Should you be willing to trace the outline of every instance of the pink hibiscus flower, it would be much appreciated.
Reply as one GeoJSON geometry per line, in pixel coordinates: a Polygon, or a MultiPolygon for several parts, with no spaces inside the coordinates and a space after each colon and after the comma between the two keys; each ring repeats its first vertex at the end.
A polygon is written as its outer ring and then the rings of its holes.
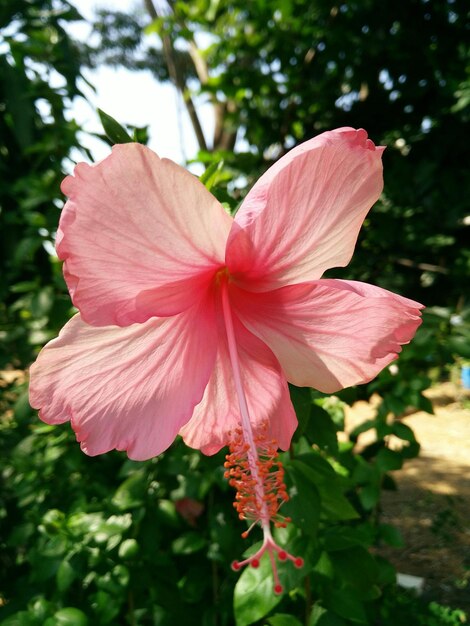
{"type": "MultiPolygon", "coordinates": [[[[239,492],[239,516],[261,524],[265,539],[262,550],[246,561],[256,565],[263,551],[301,563],[273,543],[269,522],[284,524],[277,510],[286,496],[281,467],[270,472],[277,446],[287,450],[297,423],[286,382],[331,393],[347,386],[367,382],[398,356],[402,344],[410,341],[420,323],[420,304],[382,289],[359,282],[320,278],[325,270],[349,263],[361,224],[382,190],[381,148],[376,148],[365,131],[343,128],[323,134],[296,147],[269,169],[248,193],[234,220],[196,178],[174,163],[135,143],[115,146],[110,156],[95,166],[80,163],[61,186],[68,199],[62,214],[57,235],[57,249],[74,305],[80,311],[41,352],[31,370],[30,400],[44,422],[57,425],[69,419],[84,452],[93,456],[113,449],[126,450],[130,459],[143,460],[159,454],[180,434],[187,444],[211,455],[227,444],[231,446],[226,472],[239,492]]],[[[281,588],[274,568],[277,592],[281,588]]]]}

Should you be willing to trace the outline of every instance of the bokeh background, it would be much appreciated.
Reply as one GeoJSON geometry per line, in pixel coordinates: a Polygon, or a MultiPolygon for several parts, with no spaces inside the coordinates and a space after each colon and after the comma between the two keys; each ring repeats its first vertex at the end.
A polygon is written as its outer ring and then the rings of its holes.
{"type": "Polygon", "coordinates": [[[0,0],[0,502],[0,623],[7,626],[176,625],[191,622],[202,625],[345,626],[356,624],[392,626],[450,626],[464,623],[470,604],[470,545],[467,512],[461,498],[467,493],[469,397],[459,378],[470,364],[469,134],[470,102],[469,8],[466,0],[365,0],[337,2],[324,0],[198,0],[186,2],[155,0],[82,8],[64,0],[0,0]],[[328,275],[368,281],[426,304],[422,328],[396,364],[371,383],[328,397],[309,389],[290,389],[301,424],[291,451],[283,456],[292,498],[285,510],[295,522],[280,532],[282,542],[307,560],[304,570],[283,569],[285,596],[273,596],[268,566],[236,575],[228,565],[247,548],[231,505],[232,495],[223,478],[223,454],[207,458],[177,442],[166,454],[145,463],[132,462],[118,452],[91,459],[81,453],[68,426],[57,428],[41,424],[27,402],[27,369],[42,345],[56,334],[73,312],[53,244],[63,198],[58,185],[76,161],[103,158],[112,143],[132,138],[188,166],[233,211],[259,174],[296,144],[323,131],[340,126],[365,127],[375,143],[387,146],[384,156],[385,191],[364,224],[351,266],[328,275]],[[405,416],[418,412],[423,436],[437,427],[432,458],[444,455],[454,482],[444,501],[433,499],[432,481],[423,493],[412,490],[406,511],[399,495],[406,465],[425,475],[430,466],[416,461],[420,445],[405,416]],[[424,539],[423,549],[439,548],[427,561],[410,559],[411,527],[424,539]],[[396,584],[396,569],[425,579],[421,596],[396,584]],[[423,497],[431,498],[423,516],[411,504],[423,497]],[[454,433],[455,450],[445,457],[446,433],[454,433]],[[446,550],[457,550],[450,564],[446,550]],[[452,456],[462,458],[456,471],[452,456]],[[447,402],[453,410],[437,412],[447,402]],[[398,528],[406,515],[408,527],[398,528]]]}

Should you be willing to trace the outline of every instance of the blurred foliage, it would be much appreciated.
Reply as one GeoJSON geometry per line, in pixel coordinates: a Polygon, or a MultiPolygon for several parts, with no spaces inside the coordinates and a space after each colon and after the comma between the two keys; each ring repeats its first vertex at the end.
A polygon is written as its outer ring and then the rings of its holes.
{"type": "MultiPolygon", "coordinates": [[[[67,35],[66,24],[80,18],[65,0],[16,0],[0,3],[0,24],[4,27],[0,52],[0,105],[5,111],[0,120],[0,179],[1,294],[0,303],[0,363],[28,364],[36,348],[56,334],[70,310],[57,260],[50,254],[62,199],[58,188],[65,162],[72,147],[78,146],[76,125],[67,114],[71,99],[79,94],[77,86],[81,66],[107,64],[152,70],[159,80],[170,80],[168,55],[178,68],[176,85],[212,103],[216,120],[214,138],[207,138],[208,150],[199,152],[198,160],[217,169],[217,195],[227,204],[239,203],[259,173],[295,144],[326,129],[345,125],[366,127],[374,141],[389,146],[384,155],[385,192],[364,224],[354,258],[347,270],[331,270],[328,275],[368,281],[409,296],[428,305],[448,308],[448,316],[465,313],[470,271],[470,255],[467,247],[469,180],[468,175],[469,86],[468,4],[462,0],[414,0],[398,6],[393,1],[335,2],[292,0],[237,2],[232,0],[173,2],[162,12],[163,3],[144,2],[155,11],[128,16],[118,11],[100,11],[88,43],[78,45],[67,35]],[[156,32],[168,42],[170,53],[154,40],[156,32]],[[236,139],[236,153],[230,149],[236,139]]],[[[469,350],[462,341],[453,344],[455,354],[465,357],[469,350]]],[[[146,127],[134,130],[133,138],[147,142],[146,127]]]]}
{"type": "Polygon", "coordinates": [[[84,456],[69,428],[40,425],[28,405],[26,385],[20,381],[3,382],[0,456],[3,460],[0,511],[2,534],[0,549],[1,626],[102,626],[113,624],[180,626],[190,614],[193,623],[210,626],[286,625],[351,626],[355,624],[394,626],[411,623],[441,626],[457,624],[457,613],[436,604],[433,610],[397,593],[392,565],[368,549],[382,545],[403,546],[403,539],[393,526],[381,523],[378,515],[381,489],[395,488],[391,473],[419,451],[412,431],[400,422],[389,422],[395,445],[389,447],[382,432],[358,454],[352,441],[337,440],[337,432],[343,428],[343,402],[305,389],[291,388],[291,395],[301,423],[290,451],[282,454],[290,499],[283,511],[296,521],[277,531],[278,539],[290,552],[304,556],[305,566],[298,571],[288,563],[280,563],[280,577],[288,593],[280,597],[272,593],[273,582],[268,561],[237,574],[228,566],[257,538],[255,529],[248,542],[239,535],[245,527],[232,512],[233,493],[223,476],[223,453],[208,458],[186,447],[179,439],[168,452],[146,463],[133,462],[117,452],[93,458],[84,456]],[[394,621],[398,608],[403,621],[394,621]]]}
{"type": "Polygon", "coordinates": [[[69,155],[71,148],[78,145],[77,137],[78,127],[67,113],[72,98],[80,93],[77,86],[80,69],[73,43],[64,29],[64,23],[78,19],[80,15],[66,2],[11,0],[0,2],[0,147],[0,333],[0,366],[27,364],[31,359],[34,348],[55,336],[69,314],[71,306],[58,261],[51,253],[51,241],[56,228],[62,203],[59,186],[63,177],[64,161],[69,155]]]}
{"type": "MultiPolygon", "coordinates": [[[[99,44],[75,44],[65,27],[80,16],[65,0],[0,0],[0,296],[0,369],[27,366],[41,344],[55,335],[72,310],[52,246],[62,201],[59,189],[64,167],[80,143],[69,110],[82,67],[105,63],[152,70],[159,80],[175,80],[168,68],[168,53],[179,68],[178,86],[212,102],[216,119],[214,136],[196,158],[208,167],[201,180],[233,212],[255,178],[290,147],[326,129],[346,125],[366,127],[375,142],[385,144],[385,194],[366,221],[352,265],[337,274],[382,285],[428,304],[423,324],[394,367],[388,368],[369,384],[345,390],[332,399],[306,389],[290,389],[300,423],[291,451],[282,455],[291,499],[284,510],[295,522],[278,531],[280,542],[307,562],[301,571],[282,563],[281,577],[288,594],[274,596],[268,564],[236,574],[227,565],[247,548],[231,504],[233,495],[223,479],[223,455],[207,458],[177,442],[168,452],[146,463],[133,463],[118,452],[91,459],[81,453],[68,427],[41,426],[28,406],[25,383],[0,376],[0,454],[3,485],[0,495],[0,624],[7,626],[76,626],[116,624],[171,626],[192,621],[203,626],[299,626],[405,625],[450,626],[464,621],[463,614],[432,603],[428,606],[397,590],[393,568],[374,549],[382,544],[403,545],[396,528],[380,523],[381,490],[395,488],[393,472],[420,450],[412,431],[398,419],[409,408],[433,410],[423,392],[453,359],[470,359],[470,313],[465,298],[470,259],[465,243],[470,182],[467,175],[470,77],[468,71],[468,4],[462,0],[327,2],[323,0],[173,1],[161,15],[127,16],[115,11],[101,12],[94,27],[99,44]],[[338,442],[344,419],[343,405],[375,394],[381,394],[376,416],[338,442]],[[147,44],[154,32],[168,43],[166,58],[161,45],[147,44]],[[363,431],[373,436],[367,447],[357,445],[363,431]]],[[[147,127],[125,128],[101,111],[105,142],[148,141],[147,127]]]]}
{"type": "MultiPolygon", "coordinates": [[[[158,81],[165,81],[169,79],[168,70],[160,47],[144,45],[142,35],[148,19],[141,12],[135,15],[131,15],[115,10],[98,9],[96,15],[94,23],[94,33],[99,36],[100,46],[89,46],[83,50],[82,58],[84,65],[94,69],[104,64],[113,67],[125,67],[133,71],[150,70],[158,81]]],[[[195,77],[195,72],[186,52],[182,51],[177,51],[178,62],[187,76],[195,77]]]]}
{"type": "MultiPolygon", "coordinates": [[[[430,0],[338,2],[321,0],[252,0],[198,0],[191,3],[172,1],[164,12],[161,3],[145,1],[150,17],[158,14],[145,31],[171,40],[174,63],[180,68],[185,88],[213,103],[216,122],[214,137],[206,142],[212,148],[197,157],[207,164],[224,158],[233,176],[242,175],[245,189],[274,160],[296,144],[330,128],[345,126],[366,127],[373,141],[388,146],[384,156],[385,193],[365,224],[348,276],[400,291],[425,303],[459,308],[469,287],[470,255],[464,243],[468,237],[468,202],[470,182],[467,174],[470,97],[469,55],[469,8],[467,0],[430,0]],[[237,137],[237,153],[223,148],[231,134],[237,137]]],[[[103,62],[119,52],[120,61],[134,69],[137,59],[162,79],[170,80],[170,73],[164,71],[164,54],[142,61],[146,49],[154,49],[135,27],[131,44],[123,30],[122,14],[102,11],[95,28],[102,42],[93,53],[103,62]]],[[[134,17],[138,24],[146,23],[141,12],[134,17]]]]}

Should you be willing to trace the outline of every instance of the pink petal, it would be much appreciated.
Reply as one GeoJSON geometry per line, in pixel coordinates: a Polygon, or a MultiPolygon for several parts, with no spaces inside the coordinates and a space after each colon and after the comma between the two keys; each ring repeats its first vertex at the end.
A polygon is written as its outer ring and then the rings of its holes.
{"type": "Polygon", "coordinates": [[[126,450],[130,459],[143,460],[158,455],[171,444],[181,427],[190,419],[195,405],[200,402],[214,365],[216,349],[216,335],[213,309],[206,305],[194,307],[174,317],[163,319],[152,319],[143,324],[137,324],[127,327],[96,327],[85,324],[78,314],[68,322],[58,337],[46,346],[31,369],[30,400],[33,407],[40,409],[40,418],[51,425],[70,421],[83,450],[93,456],[113,449],[126,450]]]}
{"type": "Polygon", "coordinates": [[[236,311],[244,325],[271,348],[278,359],[289,382],[299,386],[310,386],[326,393],[332,393],[345,387],[370,381],[387,365],[396,358],[401,349],[401,345],[411,340],[421,322],[420,315],[421,304],[374,286],[354,281],[330,280],[321,280],[282,288],[268,293],[246,292],[232,286],[236,311]]]}
{"type": "MultiPolygon", "coordinates": [[[[281,449],[287,449],[297,425],[297,420],[290,398],[287,383],[277,360],[269,348],[242,326],[238,320],[234,318],[234,325],[243,380],[252,426],[255,429],[264,422],[269,423],[269,436],[276,440],[281,449]]],[[[229,433],[240,426],[240,411],[234,384],[225,331],[222,322],[220,322],[218,350],[215,367],[206,389],[202,402],[196,407],[192,418],[180,431],[187,445],[199,449],[206,454],[214,454],[228,443],[229,433]]]]}
{"type": "Polygon", "coordinates": [[[99,326],[114,325],[124,326],[135,322],[142,322],[153,316],[166,316],[176,314],[193,304],[224,260],[225,245],[232,221],[218,202],[195,177],[171,161],[160,158],[148,148],[138,144],[115,145],[111,155],[95,166],[80,163],[73,174],[62,182],[62,191],[70,197],[63,210],[57,235],[57,252],[64,261],[64,274],[74,303],[79,309],[85,322],[99,326]]]}
{"type": "Polygon", "coordinates": [[[383,187],[381,155],[384,148],[376,148],[367,137],[367,131],[345,128],[324,133],[298,146],[282,158],[263,175],[249,192],[235,218],[227,246],[226,261],[229,270],[240,286],[256,291],[270,290],[289,284],[320,278],[327,268],[347,265],[352,255],[361,225],[368,211],[378,198],[383,187]]]}

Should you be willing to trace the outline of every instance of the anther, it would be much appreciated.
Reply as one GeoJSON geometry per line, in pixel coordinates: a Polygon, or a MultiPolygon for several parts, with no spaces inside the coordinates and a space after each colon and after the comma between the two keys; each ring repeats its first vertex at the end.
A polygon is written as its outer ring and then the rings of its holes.
{"type": "Polygon", "coordinates": [[[231,436],[231,440],[229,444],[230,454],[226,454],[226,461],[224,465],[226,469],[225,476],[229,479],[229,484],[237,490],[235,506],[240,518],[263,525],[267,525],[271,522],[278,527],[284,527],[289,520],[279,513],[280,506],[289,499],[284,482],[284,469],[278,458],[277,444],[271,440],[266,440],[267,426],[262,426],[254,436],[255,451],[251,451],[244,440],[242,432],[237,429],[231,436]],[[256,477],[253,473],[253,456],[256,460],[256,477]]]}
{"type": "Polygon", "coordinates": [[[263,425],[253,436],[255,450],[247,449],[241,430],[231,434],[231,439],[229,444],[230,452],[226,457],[226,474],[230,475],[229,484],[237,490],[234,506],[241,520],[251,521],[250,527],[241,534],[246,539],[254,526],[258,524],[262,527],[264,538],[262,546],[256,553],[242,561],[235,561],[231,568],[237,571],[247,565],[257,569],[264,554],[268,553],[272,569],[274,581],[273,590],[278,596],[284,592],[279,580],[276,562],[276,557],[281,563],[290,560],[298,569],[304,565],[303,558],[294,556],[278,546],[272,536],[270,528],[272,522],[275,527],[284,528],[291,519],[281,515],[279,511],[280,506],[289,499],[284,481],[284,470],[278,458],[276,441],[267,441],[267,426],[263,425]]]}

